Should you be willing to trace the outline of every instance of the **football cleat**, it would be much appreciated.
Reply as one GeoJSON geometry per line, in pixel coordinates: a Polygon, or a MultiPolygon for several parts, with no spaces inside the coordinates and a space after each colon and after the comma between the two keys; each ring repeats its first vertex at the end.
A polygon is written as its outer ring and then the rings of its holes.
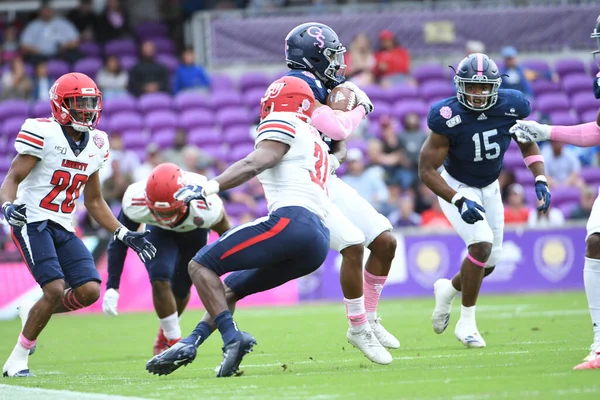
{"type": "Polygon", "coordinates": [[[400,343],[398,339],[393,335],[386,330],[381,323],[381,318],[380,317],[368,321],[374,334],[377,339],[383,347],[391,349],[396,349],[400,348],[400,343]]]}
{"type": "Polygon", "coordinates": [[[25,370],[21,370],[11,375],[9,372],[5,371],[3,373],[3,377],[34,377],[36,376],[32,373],[31,373],[29,369],[23,369],[25,370]]]}
{"type": "Polygon", "coordinates": [[[364,354],[366,358],[375,363],[385,365],[390,364],[393,359],[391,355],[382,345],[378,340],[369,324],[367,326],[358,330],[355,330],[350,326],[346,335],[348,342],[358,349],[364,354]]]}
{"type": "MultiPolygon", "coordinates": [[[[30,310],[36,302],[28,300],[24,300],[17,308],[20,320],[21,319],[22,322],[22,327],[24,327],[28,318],[30,310]]],[[[34,344],[34,346],[30,349],[29,354],[29,355],[33,355],[36,349],[37,345],[38,344],[34,344]]]]}
{"type": "Polygon", "coordinates": [[[193,362],[196,356],[197,350],[194,344],[189,344],[178,342],[160,354],[156,355],[147,362],[146,366],[146,370],[151,373],[157,375],[169,375],[180,367],[185,366],[193,362]]]}
{"type": "Polygon", "coordinates": [[[219,377],[229,377],[237,373],[242,360],[245,355],[252,352],[253,348],[257,343],[255,339],[251,334],[242,331],[238,336],[238,340],[232,342],[222,348],[223,354],[223,358],[216,376],[219,377]]]}
{"type": "Polygon", "coordinates": [[[596,340],[590,347],[590,353],[584,358],[584,362],[574,367],[574,370],[598,369],[600,369],[600,340],[596,340]]]}
{"type": "Polygon", "coordinates": [[[34,376],[29,370],[27,362],[27,357],[20,359],[14,356],[13,352],[6,362],[3,367],[3,377],[27,377],[34,376]]]}
{"type": "Polygon", "coordinates": [[[435,333],[440,334],[445,331],[449,323],[452,304],[454,297],[449,294],[449,290],[453,287],[451,281],[447,279],[439,279],[434,284],[434,295],[436,303],[434,311],[432,315],[432,326],[435,333]]]}
{"type": "Polygon", "coordinates": [[[171,340],[167,339],[162,328],[159,328],[159,330],[153,346],[153,354],[156,355],[160,354],[168,349],[181,340],[181,338],[171,340]]]}
{"type": "Polygon", "coordinates": [[[458,340],[464,345],[469,348],[482,348],[486,347],[486,343],[478,331],[477,327],[473,324],[467,324],[459,320],[456,326],[455,330],[455,334],[458,340]]]}

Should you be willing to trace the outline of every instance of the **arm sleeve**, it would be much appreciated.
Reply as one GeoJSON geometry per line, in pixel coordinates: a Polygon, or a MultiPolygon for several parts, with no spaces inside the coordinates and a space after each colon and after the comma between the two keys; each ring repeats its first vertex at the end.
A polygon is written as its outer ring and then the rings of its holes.
{"type": "Polygon", "coordinates": [[[263,140],[271,140],[281,142],[290,146],[293,144],[296,136],[296,127],[291,121],[273,118],[264,120],[257,128],[257,133],[255,141],[255,146],[263,140]]]}
{"type": "Polygon", "coordinates": [[[364,107],[360,106],[350,111],[341,113],[337,113],[328,106],[322,106],[313,112],[311,124],[318,130],[334,140],[343,140],[356,130],[365,115],[365,111],[364,107]]]}
{"type": "Polygon", "coordinates": [[[594,122],[572,126],[551,126],[551,140],[575,145],[581,147],[590,147],[600,145],[600,127],[594,122]]]}
{"type": "MultiPolygon", "coordinates": [[[[107,289],[119,289],[120,281],[128,249],[128,247],[121,241],[113,237],[108,247],[108,268],[107,289]]],[[[121,209],[118,219],[119,222],[128,229],[133,231],[137,230],[140,224],[129,219],[121,209]]]]}
{"type": "Polygon", "coordinates": [[[25,154],[34,156],[41,159],[45,140],[39,125],[35,119],[27,119],[22,126],[15,140],[15,144],[14,144],[16,151],[20,154],[25,154]]]}

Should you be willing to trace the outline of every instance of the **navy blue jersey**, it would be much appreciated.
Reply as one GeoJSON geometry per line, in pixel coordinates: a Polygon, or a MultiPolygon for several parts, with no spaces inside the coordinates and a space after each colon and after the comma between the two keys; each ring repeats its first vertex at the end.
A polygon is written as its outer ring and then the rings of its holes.
{"type": "Polygon", "coordinates": [[[436,103],[431,107],[428,117],[428,126],[435,133],[448,137],[450,144],[448,155],[444,163],[445,170],[457,180],[472,187],[482,188],[494,182],[498,177],[502,168],[503,157],[510,144],[511,136],[509,129],[514,125],[516,120],[526,118],[531,112],[529,101],[521,92],[509,89],[500,89],[498,95],[498,102],[491,108],[484,111],[476,111],[468,109],[459,103],[456,97],[447,98],[436,103]]]}
{"type": "Polygon", "coordinates": [[[325,86],[320,80],[320,79],[310,72],[305,70],[295,69],[290,69],[286,75],[302,79],[307,83],[312,90],[316,100],[322,104],[326,105],[326,100],[329,90],[325,86]]]}

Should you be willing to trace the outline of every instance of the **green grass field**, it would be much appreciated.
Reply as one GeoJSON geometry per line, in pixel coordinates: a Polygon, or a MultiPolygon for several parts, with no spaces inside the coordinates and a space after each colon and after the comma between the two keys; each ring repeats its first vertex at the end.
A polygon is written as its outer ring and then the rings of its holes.
{"type": "MultiPolygon", "coordinates": [[[[268,399],[515,399],[600,399],[600,371],[571,371],[586,353],[593,338],[584,293],[512,296],[482,296],[478,308],[478,326],[488,345],[486,349],[466,349],[454,338],[453,331],[459,309],[457,300],[450,327],[444,335],[433,334],[429,320],[433,303],[432,299],[388,301],[381,304],[384,325],[402,341],[402,348],[393,352],[394,362],[387,367],[370,363],[345,341],[346,322],[343,304],[318,304],[287,308],[241,309],[236,318],[241,329],[249,331],[258,339],[258,345],[242,364],[243,375],[234,378],[215,379],[214,367],[221,361],[220,338],[216,334],[201,347],[194,363],[166,377],[158,377],[145,372],[145,363],[151,356],[151,350],[158,324],[154,314],[125,314],[113,319],[102,315],[55,316],[39,340],[36,354],[30,358],[29,366],[37,378],[0,380],[0,399],[75,398],[115,398],[110,396],[85,397],[79,393],[70,398],[63,392],[42,396],[42,392],[29,392],[3,385],[162,399],[218,399],[241,398],[268,399]]],[[[0,362],[4,362],[13,347],[20,328],[20,321],[0,322],[0,362]]],[[[191,331],[202,314],[198,311],[185,313],[182,323],[183,333],[191,331]]]]}

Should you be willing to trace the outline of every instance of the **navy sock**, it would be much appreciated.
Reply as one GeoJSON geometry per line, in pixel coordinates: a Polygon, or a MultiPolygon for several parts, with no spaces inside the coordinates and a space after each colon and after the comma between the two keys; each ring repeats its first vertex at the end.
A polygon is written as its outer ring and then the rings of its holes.
{"type": "Polygon", "coordinates": [[[183,343],[190,344],[194,344],[198,347],[211,335],[212,331],[211,327],[207,322],[201,321],[196,327],[190,335],[182,340],[180,341],[183,343]]]}
{"type": "Polygon", "coordinates": [[[214,318],[214,321],[222,336],[223,341],[225,346],[234,341],[239,332],[236,325],[233,320],[232,316],[231,311],[228,310],[221,313],[214,318]]]}

